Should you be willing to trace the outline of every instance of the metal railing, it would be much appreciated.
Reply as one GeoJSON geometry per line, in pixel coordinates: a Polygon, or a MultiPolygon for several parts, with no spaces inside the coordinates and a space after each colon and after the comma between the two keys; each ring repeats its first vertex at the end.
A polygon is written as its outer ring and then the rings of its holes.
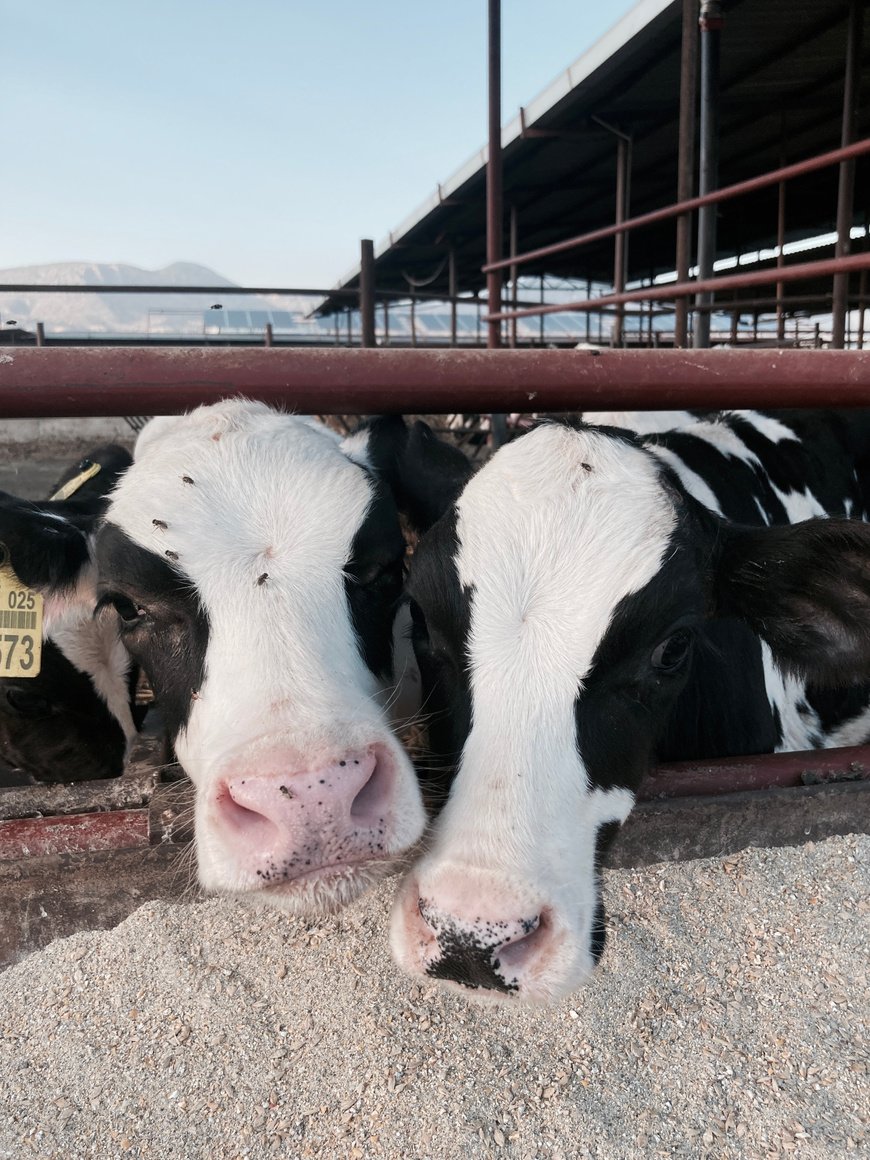
{"type": "MultiPolygon", "coordinates": [[[[814,277],[825,277],[870,269],[870,253],[805,262],[789,266],[782,265],[782,248],[777,252],[777,265],[767,269],[703,279],[652,286],[554,305],[537,305],[520,309],[501,309],[486,315],[486,322],[497,323],[522,318],[536,317],[559,310],[593,312],[608,307],[656,301],[673,301],[708,292],[803,280],[814,277]]],[[[482,267],[484,273],[513,269],[613,237],[618,238],[650,225],[680,217],[701,208],[718,204],[838,164],[870,154],[870,139],[863,140],[725,187],[705,195],[688,199],[536,249],[517,254],[482,267]]],[[[695,304],[695,309],[710,312],[717,310],[715,303],[695,304]]]]}

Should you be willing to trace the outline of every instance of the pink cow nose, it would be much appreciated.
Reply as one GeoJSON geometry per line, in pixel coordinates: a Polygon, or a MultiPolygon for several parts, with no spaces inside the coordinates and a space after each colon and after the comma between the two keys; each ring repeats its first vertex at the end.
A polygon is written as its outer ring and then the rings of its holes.
{"type": "Polygon", "coordinates": [[[273,771],[280,760],[271,754],[265,770],[245,770],[229,778],[216,799],[218,820],[240,866],[253,872],[266,883],[288,881],[320,868],[375,858],[382,854],[392,783],[392,764],[378,745],[368,750],[348,752],[337,759],[313,769],[273,771]]]}

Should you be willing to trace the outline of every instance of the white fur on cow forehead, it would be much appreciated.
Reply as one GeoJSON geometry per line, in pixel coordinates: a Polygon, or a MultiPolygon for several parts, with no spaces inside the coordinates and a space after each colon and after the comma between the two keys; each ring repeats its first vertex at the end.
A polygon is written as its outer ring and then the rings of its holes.
{"type": "Polygon", "coordinates": [[[152,421],[139,437],[135,461],[113,494],[107,518],[140,546],[166,558],[200,584],[220,569],[248,565],[268,574],[273,582],[304,568],[309,576],[320,567],[342,568],[373,496],[373,486],[366,473],[344,453],[335,434],[308,418],[279,413],[261,404],[238,400],[201,408],[186,416],[152,421]]]}
{"type": "Polygon", "coordinates": [[[619,600],[649,583],[661,565],[677,520],[673,502],[663,486],[657,464],[647,453],[620,439],[594,431],[546,424],[502,449],[468,485],[457,503],[457,569],[460,582],[472,590],[472,637],[468,648],[474,664],[499,669],[506,665],[527,674],[531,663],[542,682],[554,683],[574,696],[619,600]]]}

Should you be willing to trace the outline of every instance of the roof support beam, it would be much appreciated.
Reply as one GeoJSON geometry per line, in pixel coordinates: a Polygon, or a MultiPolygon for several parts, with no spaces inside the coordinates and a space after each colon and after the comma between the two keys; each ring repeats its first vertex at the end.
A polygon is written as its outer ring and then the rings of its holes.
{"type": "MultiPolygon", "coordinates": [[[[841,139],[841,146],[849,145],[854,141],[857,105],[859,96],[859,74],[864,8],[862,0],[850,0],[847,34],[841,139]]],[[[835,257],[846,256],[850,251],[850,231],[853,220],[855,163],[852,159],[840,163],[837,208],[837,237],[835,257]]],[[[848,285],[848,273],[835,274],[833,292],[832,345],[835,349],[842,349],[845,343],[848,285]]]]}
{"type": "MultiPolygon", "coordinates": [[[[698,29],[696,17],[696,0],[683,0],[678,145],[677,202],[683,202],[692,197],[694,178],[697,72],[697,51],[698,29]]],[[[691,254],[691,213],[684,213],[677,220],[675,262],[678,282],[688,281],[691,254]]],[[[688,346],[688,300],[682,298],[676,304],[674,345],[680,349],[688,346]]]]}
{"type": "MultiPolygon", "coordinates": [[[[718,181],[719,141],[719,90],[721,30],[724,22],[718,0],[701,0],[700,28],[701,90],[700,119],[699,196],[704,196],[717,188],[718,181]]],[[[698,217],[698,278],[702,281],[712,278],[716,252],[716,208],[710,204],[700,209],[698,217]]],[[[697,349],[709,347],[711,314],[708,310],[701,310],[696,315],[693,328],[693,346],[697,349]]],[[[712,292],[704,291],[696,296],[696,307],[708,307],[713,301],[712,292]]]]}

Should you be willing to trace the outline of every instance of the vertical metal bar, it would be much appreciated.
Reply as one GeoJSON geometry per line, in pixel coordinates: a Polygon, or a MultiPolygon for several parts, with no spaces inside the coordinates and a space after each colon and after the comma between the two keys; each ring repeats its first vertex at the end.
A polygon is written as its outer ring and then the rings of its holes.
{"type": "MultiPolygon", "coordinates": [[[[616,183],[616,210],[615,223],[620,224],[625,220],[626,214],[627,168],[629,157],[629,144],[621,135],[617,140],[616,183]]],[[[626,250],[626,235],[620,232],[614,236],[614,267],[613,284],[616,293],[622,293],[625,288],[626,250]]],[[[625,307],[620,303],[616,308],[611,335],[611,346],[622,347],[624,343],[624,327],[625,307]]]]}
{"type": "Polygon", "coordinates": [[[867,287],[867,270],[861,270],[859,278],[858,307],[858,326],[856,342],[857,349],[862,350],[864,345],[865,321],[866,295],[867,287]]]}
{"type": "MultiPolygon", "coordinates": [[[[502,254],[503,222],[501,128],[501,0],[488,0],[488,76],[489,144],[487,171],[487,263],[500,261],[502,254]]],[[[502,306],[502,272],[498,270],[487,272],[487,305],[489,313],[500,311],[502,306]]],[[[492,446],[495,450],[506,441],[507,432],[505,416],[493,413],[491,417],[492,446]]],[[[487,348],[498,348],[501,344],[501,321],[488,321],[487,348]]]]}
{"type": "Polygon", "coordinates": [[[412,346],[415,347],[418,345],[417,339],[416,322],[416,298],[412,292],[411,296],[410,309],[411,337],[412,346]]]}
{"type": "Polygon", "coordinates": [[[45,339],[44,322],[36,322],[36,345],[40,347],[45,346],[45,339]]]}
{"type": "MultiPolygon", "coordinates": [[[[694,167],[697,82],[697,43],[698,37],[697,0],[683,0],[677,179],[677,201],[686,200],[692,196],[694,167]]],[[[676,251],[675,262],[678,282],[687,282],[691,257],[691,214],[683,214],[676,221],[676,251]]],[[[680,298],[675,303],[674,346],[685,348],[688,343],[688,299],[680,298]]]]}
{"type": "MultiPolygon", "coordinates": [[[[786,198],[786,187],[784,182],[780,182],[778,186],[777,233],[777,268],[784,266],[785,222],[786,198]]],[[[778,281],[775,290],[776,300],[777,344],[783,345],[785,337],[784,282],[778,281]]]]}
{"type": "MultiPolygon", "coordinates": [[[[503,215],[502,198],[501,110],[501,9],[500,0],[488,0],[488,85],[489,143],[486,186],[487,204],[487,263],[498,262],[502,256],[503,215]]],[[[487,306],[489,314],[501,310],[502,280],[501,271],[492,271],[487,274],[487,306]]],[[[488,322],[487,346],[493,348],[501,346],[501,321],[488,322]]]]}
{"type": "MultiPolygon", "coordinates": [[[[591,315],[588,310],[586,313],[586,327],[585,340],[588,345],[591,341],[591,315]]],[[[587,278],[586,283],[586,298],[587,300],[591,299],[591,291],[592,283],[590,278],[587,278]]],[[[601,316],[599,313],[599,340],[600,338],[600,332],[601,316]]]]}
{"type": "Polygon", "coordinates": [[[273,347],[273,328],[272,323],[267,323],[265,328],[264,337],[264,345],[267,347],[273,347]]]}
{"type": "MultiPolygon", "coordinates": [[[[721,31],[724,23],[719,0],[701,0],[700,25],[701,62],[700,145],[698,193],[702,196],[716,189],[718,184],[719,126],[719,71],[721,31]]],[[[700,208],[698,218],[698,279],[712,278],[716,247],[716,221],[717,207],[713,205],[700,208]]],[[[712,311],[699,309],[694,326],[693,347],[704,348],[709,346],[712,311]]],[[[714,297],[711,291],[696,296],[696,306],[711,305],[714,297]]]]}
{"type": "Polygon", "coordinates": [[[369,348],[376,346],[375,333],[375,302],[373,241],[369,239],[362,239],[360,245],[361,260],[360,267],[359,300],[361,327],[361,346],[369,348]]]}
{"type": "Polygon", "coordinates": [[[457,343],[457,316],[458,306],[457,299],[458,293],[456,269],[456,259],[455,250],[452,245],[448,252],[448,291],[451,307],[451,346],[455,347],[457,343]]]}
{"type": "MultiPolygon", "coordinates": [[[[864,8],[862,0],[850,0],[847,33],[841,137],[841,146],[848,146],[854,139],[856,109],[859,95],[859,74],[864,8]]],[[[851,160],[840,163],[837,206],[837,238],[834,256],[846,256],[850,250],[850,232],[853,216],[855,161],[851,160]]],[[[848,274],[843,273],[833,276],[832,348],[842,349],[844,345],[846,317],[848,306],[848,274]]]]}
{"type": "Polygon", "coordinates": [[[383,306],[383,345],[388,346],[390,342],[389,311],[389,299],[385,299],[383,306]]]}
{"type": "MultiPolygon", "coordinates": [[[[545,338],[545,315],[541,314],[539,318],[539,341],[542,348],[544,346],[545,338]]],[[[540,304],[544,306],[545,300],[545,279],[543,273],[540,277],[540,304]]]]}
{"type": "Polygon", "coordinates": [[[347,328],[347,339],[348,345],[353,345],[353,327],[352,314],[353,312],[352,307],[348,306],[346,310],[347,328]]]}
{"type": "Polygon", "coordinates": [[[739,314],[736,310],[732,312],[731,321],[731,326],[729,340],[732,346],[736,346],[738,341],[739,314]]]}
{"type": "MultiPolygon", "coordinates": [[[[510,253],[512,257],[517,254],[518,232],[517,206],[513,203],[510,207],[510,235],[509,239],[510,253]]],[[[517,281],[518,273],[518,267],[513,263],[510,267],[511,295],[511,307],[516,311],[518,303],[517,281]]],[[[509,344],[512,349],[517,347],[517,332],[518,320],[514,317],[510,322],[510,337],[509,344]]]]}

